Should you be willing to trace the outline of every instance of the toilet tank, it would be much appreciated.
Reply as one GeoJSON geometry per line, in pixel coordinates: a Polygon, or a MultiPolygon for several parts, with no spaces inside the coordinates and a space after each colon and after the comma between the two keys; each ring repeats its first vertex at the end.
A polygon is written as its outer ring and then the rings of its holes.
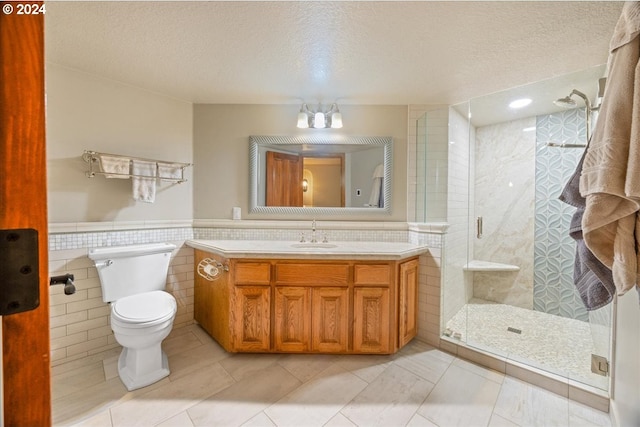
{"type": "Polygon", "coordinates": [[[165,243],[148,244],[110,247],[90,249],[88,256],[93,260],[98,272],[102,289],[103,301],[110,302],[135,294],[157,290],[164,290],[172,251],[177,247],[173,244],[165,243]]]}

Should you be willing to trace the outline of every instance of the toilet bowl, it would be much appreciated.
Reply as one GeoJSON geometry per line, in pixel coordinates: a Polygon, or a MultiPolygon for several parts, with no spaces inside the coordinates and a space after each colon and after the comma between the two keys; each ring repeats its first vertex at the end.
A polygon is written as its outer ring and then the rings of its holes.
{"type": "Polygon", "coordinates": [[[129,391],[150,385],[169,375],[170,371],[167,356],[162,350],[161,343],[170,333],[177,310],[177,303],[172,295],[164,291],[171,254],[176,245],[162,243],[116,247],[95,248],[89,251],[89,256],[94,262],[100,278],[103,300],[111,304],[110,323],[116,340],[123,348],[118,361],[118,373],[123,383],[129,391]]]}
{"type": "Polygon", "coordinates": [[[168,359],[161,347],[161,343],[170,333],[177,309],[177,305],[174,297],[163,291],[152,291],[131,296],[118,300],[111,304],[111,326],[116,340],[123,348],[118,361],[118,372],[126,388],[130,391],[152,384],[169,375],[168,359]]]}

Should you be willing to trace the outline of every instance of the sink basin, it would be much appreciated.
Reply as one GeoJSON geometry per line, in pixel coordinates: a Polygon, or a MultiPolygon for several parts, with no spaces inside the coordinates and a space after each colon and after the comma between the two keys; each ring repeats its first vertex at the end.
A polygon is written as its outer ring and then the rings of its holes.
{"type": "Polygon", "coordinates": [[[335,248],[338,246],[334,244],[322,243],[297,243],[295,244],[290,245],[295,248],[310,249],[326,249],[335,248]]]}

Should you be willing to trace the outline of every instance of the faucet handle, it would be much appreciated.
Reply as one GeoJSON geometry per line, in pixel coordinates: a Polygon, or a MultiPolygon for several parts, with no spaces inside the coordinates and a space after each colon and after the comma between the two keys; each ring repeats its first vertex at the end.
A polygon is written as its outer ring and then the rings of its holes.
{"type": "Polygon", "coordinates": [[[305,234],[306,233],[302,232],[301,233],[300,243],[305,243],[306,239],[305,241],[305,234]]]}
{"type": "Polygon", "coordinates": [[[328,240],[328,236],[326,232],[323,232],[323,238],[322,243],[326,243],[330,242],[328,240]]]}

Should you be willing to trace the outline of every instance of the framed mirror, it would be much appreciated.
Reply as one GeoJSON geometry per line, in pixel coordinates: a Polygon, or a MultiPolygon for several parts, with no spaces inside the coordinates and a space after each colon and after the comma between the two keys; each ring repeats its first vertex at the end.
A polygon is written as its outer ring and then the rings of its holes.
{"type": "Polygon", "coordinates": [[[391,137],[361,137],[326,135],[322,136],[250,136],[250,213],[326,214],[351,214],[374,213],[391,214],[392,162],[393,142],[391,137]]]}

